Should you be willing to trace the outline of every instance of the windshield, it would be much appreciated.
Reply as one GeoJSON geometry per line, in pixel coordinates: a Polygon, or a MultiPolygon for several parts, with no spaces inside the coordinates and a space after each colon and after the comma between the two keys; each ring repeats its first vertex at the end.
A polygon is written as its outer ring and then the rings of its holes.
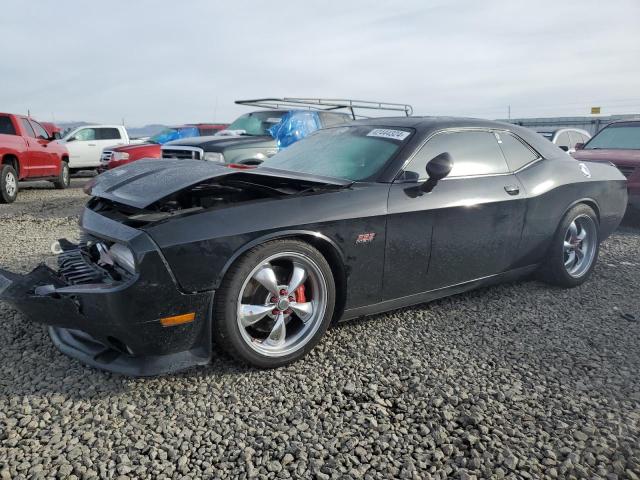
{"type": "Polygon", "coordinates": [[[632,124],[612,125],[607,127],[602,130],[587,143],[584,147],[585,150],[596,149],[632,149],[636,150],[640,149],[640,123],[632,124]]]}
{"type": "Polygon", "coordinates": [[[149,139],[149,143],[162,144],[175,140],[179,139],[199,136],[199,132],[197,127],[178,127],[176,128],[167,128],[163,130],[149,139]]]}
{"type": "Polygon", "coordinates": [[[380,171],[400,148],[411,134],[410,129],[398,128],[378,128],[370,126],[350,126],[320,130],[285,149],[263,162],[261,166],[322,176],[336,177],[356,181],[368,179],[380,171]]]}
{"type": "Polygon", "coordinates": [[[287,111],[260,111],[246,114],[239,117],[230,125],[227,127],[227,131],[240,130],[244,131],[246,135],[259,136],[270,136],[268,129],[279,123],[287,111]]]}

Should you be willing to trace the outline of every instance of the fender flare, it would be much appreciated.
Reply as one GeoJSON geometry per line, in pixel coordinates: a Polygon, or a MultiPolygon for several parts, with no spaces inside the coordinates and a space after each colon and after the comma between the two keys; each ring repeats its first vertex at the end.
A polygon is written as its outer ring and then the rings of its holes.
{"type": "Polygon", "coordinates": [[[317,239],[331,247],[334,252],[342,263],[342,265],[346,268],[344,252],[341,249],[332,239],[319,232],[311,230],[284,230],[267,234],[259,237],[245,244],[233,253],[229,259],[228,259],[216,278],[214,284],[214,289],[218,289],[222,281],[232,264],[242,255],[252,248],[268,241],[296,237],[305,237],[317,239]]]}

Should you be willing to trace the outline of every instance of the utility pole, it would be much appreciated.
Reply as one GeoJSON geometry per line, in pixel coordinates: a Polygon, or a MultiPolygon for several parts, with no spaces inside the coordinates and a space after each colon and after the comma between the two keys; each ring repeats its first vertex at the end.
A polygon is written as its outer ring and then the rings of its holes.
{"type": "Polygon", "coordinates": [[[508,119],[511,120],[511,107],[512,106],[508,105],[508,119]]]}

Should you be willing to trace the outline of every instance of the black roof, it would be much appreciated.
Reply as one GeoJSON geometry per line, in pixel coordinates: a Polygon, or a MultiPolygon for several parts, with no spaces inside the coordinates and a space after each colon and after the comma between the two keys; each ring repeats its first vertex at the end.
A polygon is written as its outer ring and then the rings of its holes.
{"type": "Polygon", "coordinates": [[[511,131],[521,138],[546,158],[553,158],[563,154],[564,152],[537,133],[530,129],[509,123],[482,119],[458,117],[414,116],[410,117],[382,117],[353,121],[351,125],[367,125],[391,128],[415,128],[418,137],[425,138],[440,130],[456,128],[482,128],[511,131]]]}

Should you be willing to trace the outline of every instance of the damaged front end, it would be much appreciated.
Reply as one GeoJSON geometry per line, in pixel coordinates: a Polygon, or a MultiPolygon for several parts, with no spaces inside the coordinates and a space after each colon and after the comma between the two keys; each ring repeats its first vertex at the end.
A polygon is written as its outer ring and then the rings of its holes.
{"type": "Polygon", "coordinates": [[[179,288],[154,242],[142,231],[129,227],[86,208],[81,221],[83,232],[77,245],[62,239],[55,246],[57,268],[53,269],[43,263],[25,276],[0,269],[0,298],[18,309],[33,321],[47,325],[55,345],[65,353],[95,367],[131,375],[157,375],[208,362],[211,354],[210,315],[213,292],[183,293],[179,288]],[[165,320],[179,317],[189,319],[180,323],[170,323],[165,320]]]}

